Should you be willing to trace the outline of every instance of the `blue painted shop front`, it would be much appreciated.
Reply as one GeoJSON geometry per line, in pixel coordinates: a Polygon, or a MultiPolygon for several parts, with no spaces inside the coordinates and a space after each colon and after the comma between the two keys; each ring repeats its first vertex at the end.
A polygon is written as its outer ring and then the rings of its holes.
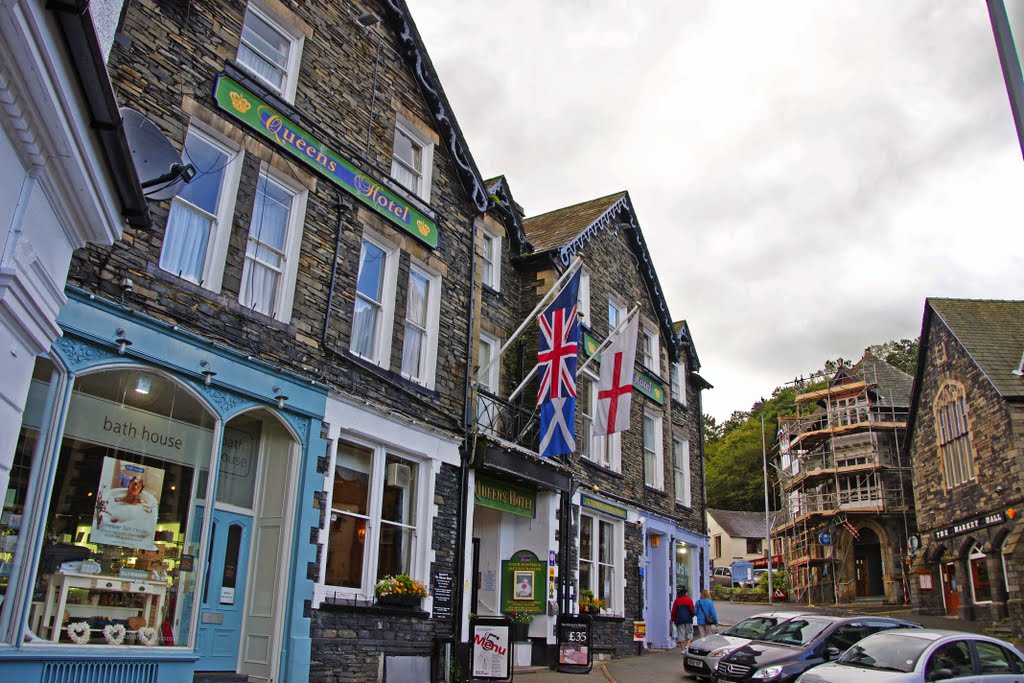
{"type": "Polygon", "coordinates": [[[306,570],[317,558],[310,534],[320,523],[313,496],[324,487],[318,463],[327,445],[320,437],[328,387],[73,289],[58,319],[64,335],[36,365],[9,487],[0,501],[0,663],[0,680],[61,680],[69,683],[131,681],[178,683],[191,680],[195,671],[236,671],[256,680],[308,681],[311,629],[302,609],[314,592],[306,570]]]}
{"type": "Polygon", "coordinates": [[[648,647],[669,648],[675,647],[670,628],[670,609],[679,588],[685,587],[692,599],[696,600],[701,590],[707,586],[707,568],[708,546],[707,537],[679,527],[671,521],[648,514],[645,524],[645,589],[644,612],[648,647]]]}

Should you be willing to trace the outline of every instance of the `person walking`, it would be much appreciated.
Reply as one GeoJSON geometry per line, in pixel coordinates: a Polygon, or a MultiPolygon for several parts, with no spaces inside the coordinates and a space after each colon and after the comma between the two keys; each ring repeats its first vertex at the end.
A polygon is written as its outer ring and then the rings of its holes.
{"type": "Polygon", "coordinates": [[[717,626],[718,621],[717,614],[709,589],[704,589],[699,600],[695,604],[694,612],[697,619],[697,638],[705,637],[711,634],[713,626],[717,626]]]}
{"type": "Polygon", "coordinates": [[[678,590],[677,597],[672,606],[671,610],[672,620],[675,626],[676,638],[682,653],[693,639],[693,628],[694,606],[692,599],[687,596],[687,588],[683,587],[678,590]]]}

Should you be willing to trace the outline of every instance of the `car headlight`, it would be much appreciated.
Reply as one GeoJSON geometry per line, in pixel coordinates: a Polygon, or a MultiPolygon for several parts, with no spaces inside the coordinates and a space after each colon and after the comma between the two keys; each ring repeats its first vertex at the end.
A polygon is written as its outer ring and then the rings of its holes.
{"type": "Polygon", "coordinates": [[[752,678],[758,680],[769,680],[779,675],[782,672],[783,666],[770,666],[758,670],[753,673],[752,678]]]}
{"type": "Polygon", "coordinates": [[[709,657],[722,657],[730,652],[735,648],[731,646],[724,646],[709,653],[709,657]]]}

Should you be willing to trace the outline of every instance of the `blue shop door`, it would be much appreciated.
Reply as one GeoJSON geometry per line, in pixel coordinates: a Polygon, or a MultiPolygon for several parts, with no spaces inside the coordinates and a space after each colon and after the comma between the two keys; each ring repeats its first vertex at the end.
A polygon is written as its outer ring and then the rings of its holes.
{"type": "Polygon", "coordinates": [[[200,658],[196,664],[196,671],[236,671],[244,609],[246,580],[252,524],[252,516],[217,509],[214,513],[207,571],[203,588],[197,642],[197,650],[200,658]]]}

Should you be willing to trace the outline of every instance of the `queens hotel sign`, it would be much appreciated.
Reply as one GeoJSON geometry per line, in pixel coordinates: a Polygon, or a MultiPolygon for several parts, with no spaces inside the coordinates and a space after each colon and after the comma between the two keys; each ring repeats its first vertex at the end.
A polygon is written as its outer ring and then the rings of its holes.
{"type": "Polygon", "coordinates": [[[217,77],[214,95],[219,107],[327,179],[349,192],[383,216],[432,248],[438,245],[438,231],[435,223],[405,200],[362,172],[315,137],[292,122],[227,75],[222,74],[217,77]]]}

